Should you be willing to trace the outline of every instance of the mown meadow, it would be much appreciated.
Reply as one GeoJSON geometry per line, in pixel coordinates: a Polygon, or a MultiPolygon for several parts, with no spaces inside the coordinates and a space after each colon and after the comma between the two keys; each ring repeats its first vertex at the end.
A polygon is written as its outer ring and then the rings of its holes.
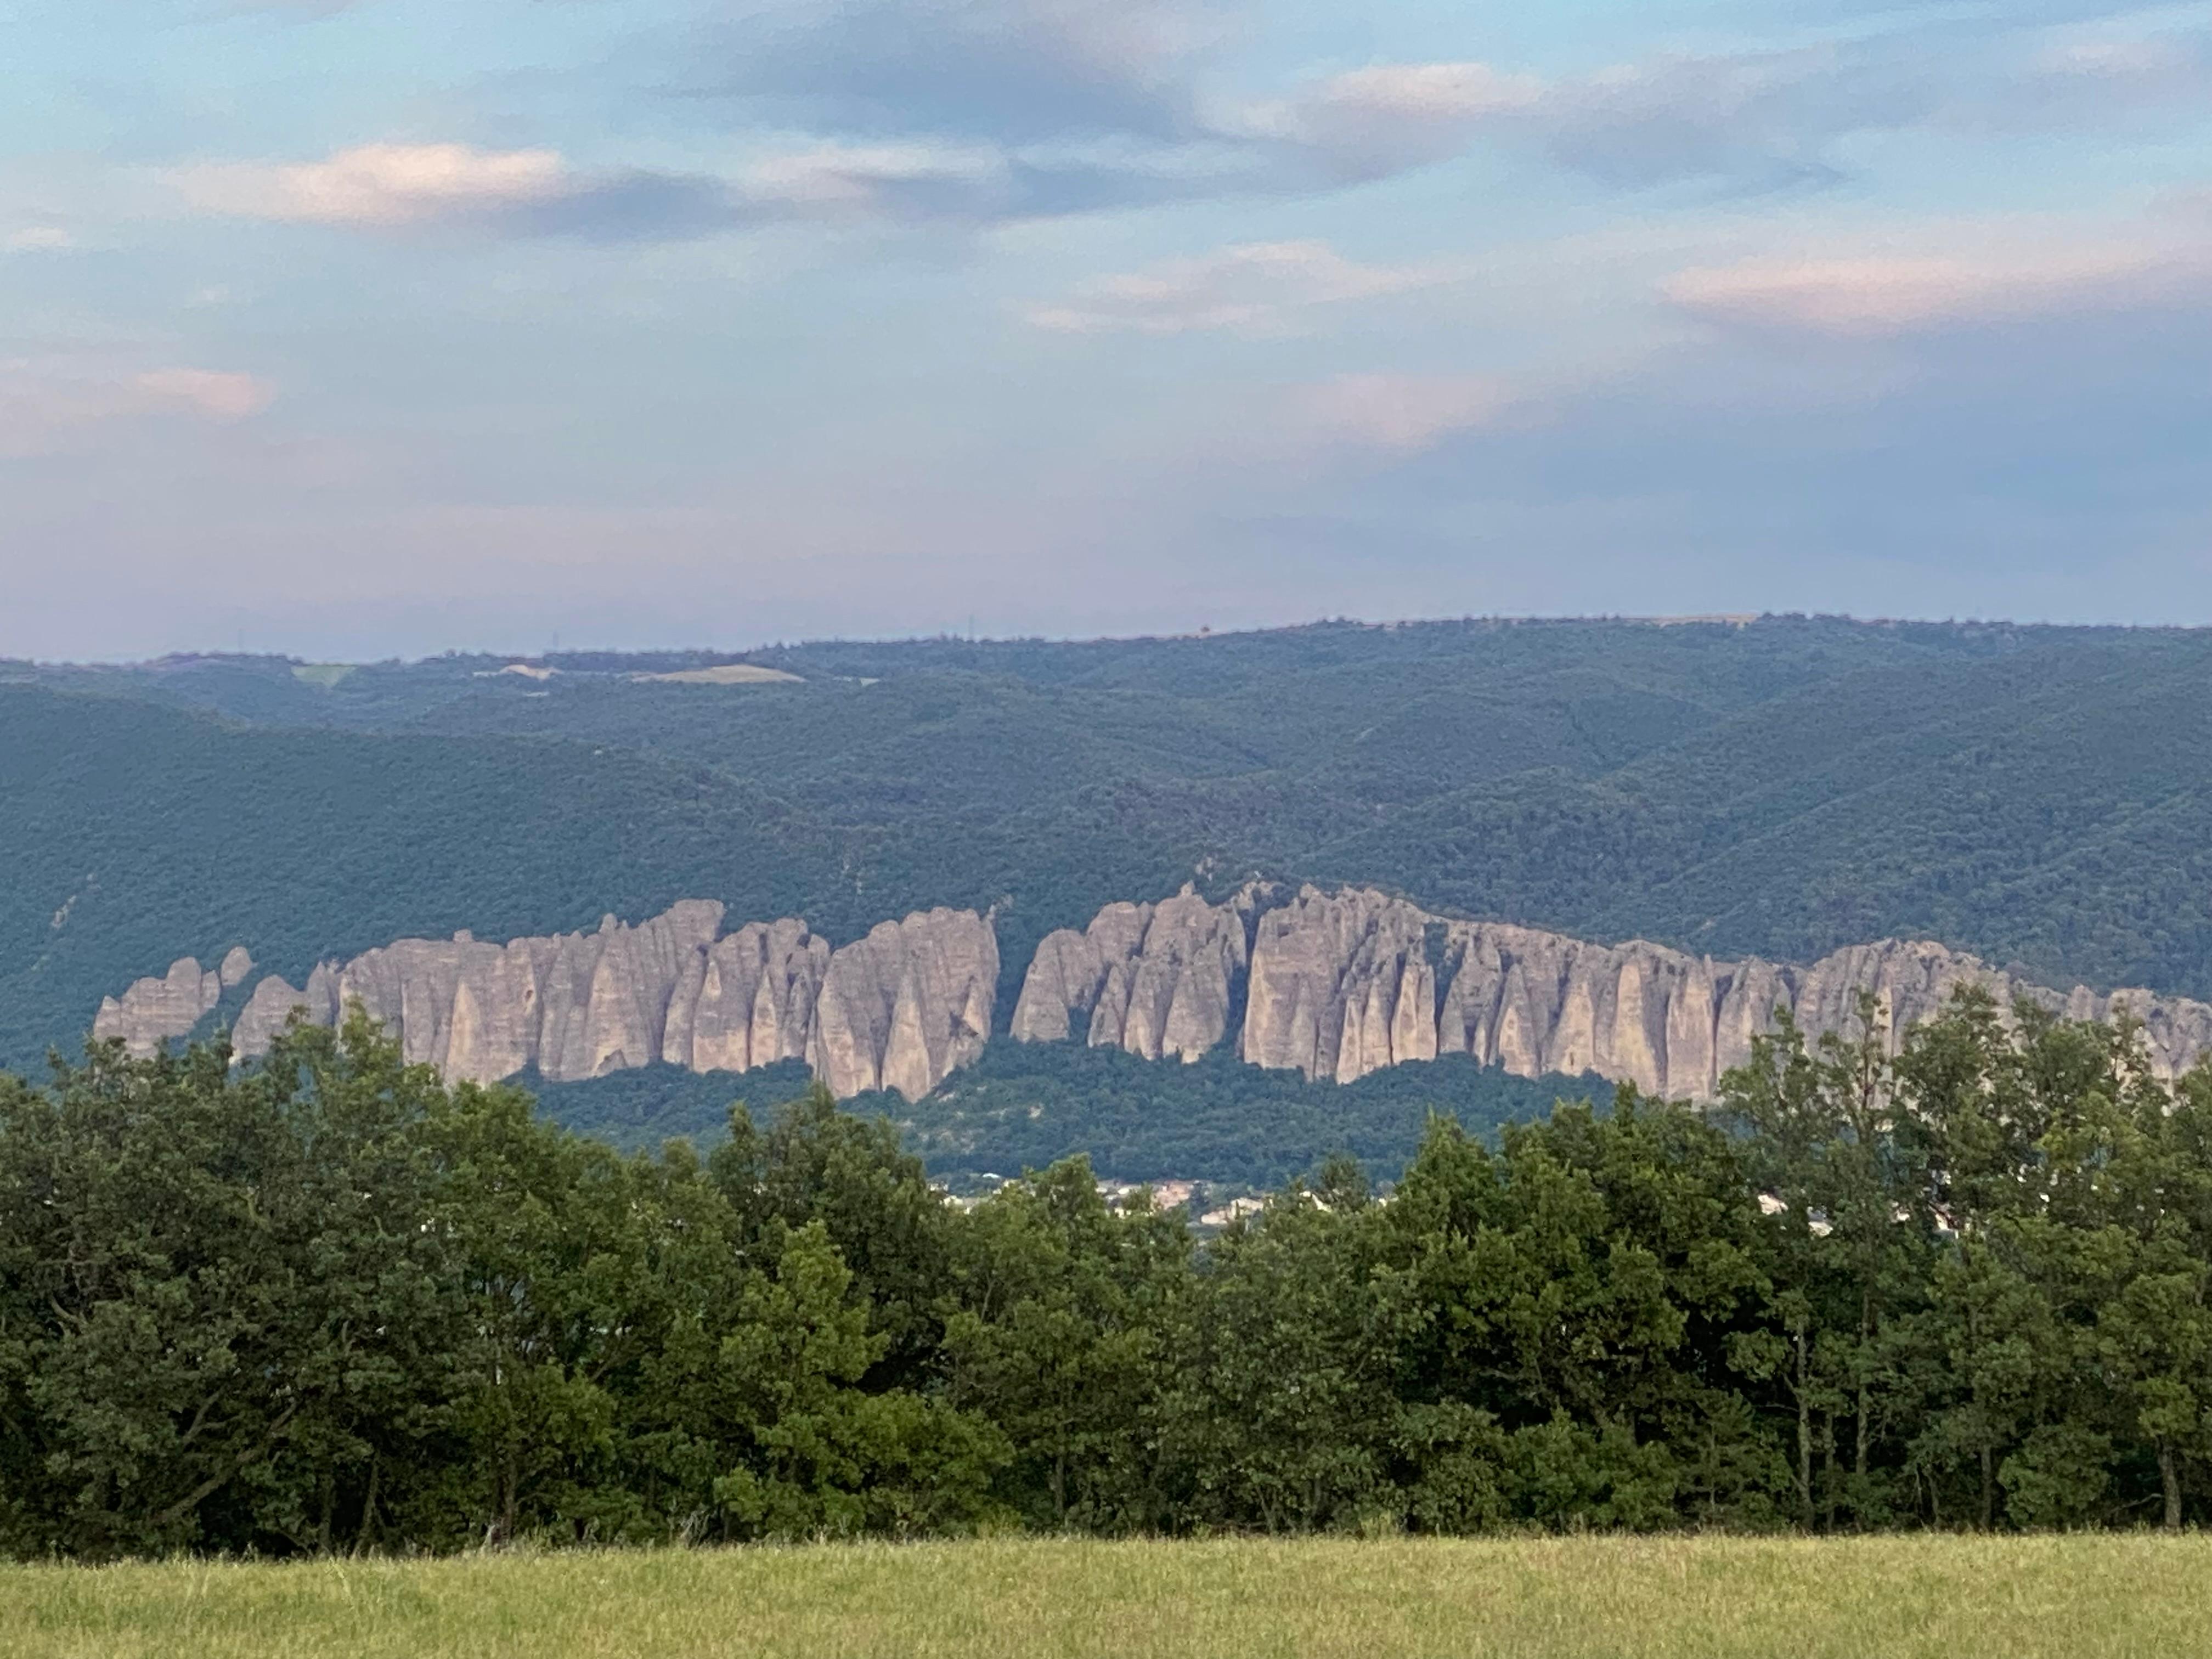
{"type": "Polygon", "coordinates": [[[994,1540],[958,1543],[482,1553],[445,1559],[238,1563],[184,1559],[114,1566],[27,1565],[0,1568],[0,1604],[10,1611],[0,1646],[20,1659],[629,1659],[629,1656],[804,1656],[805,1659],[1052,1655],[1142,1659],[1169,1656],[1386,1655],[1439,1659],[1723,1659],[1786,1654],[1796,1659],[2100,1659],[2203,1652],[2212,1620],[2212,1542],[2198,1535],[2087,1534],[2007,1537],[1925,1535],[1837,1539],[1571,1537],[1475,1540],[994,1540]]]}

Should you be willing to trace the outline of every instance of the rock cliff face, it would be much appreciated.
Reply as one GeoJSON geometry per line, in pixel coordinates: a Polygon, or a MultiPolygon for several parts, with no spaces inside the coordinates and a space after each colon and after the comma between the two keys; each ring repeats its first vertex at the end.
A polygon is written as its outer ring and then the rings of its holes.
{"type": "Polygon", "coordinates": [[[1257,918],[1241,1055],[1250,1063],[1347,1082],[1400,1061],[1434,1059],[1437,1051],[1435,967],[1428,961],[1426,933],[1431,919],[1413,906],[1371,894],[1331,898],[1309,888],[1286,906],[1267,911],[1257,918]]]}
{"type": "Polygon", "coordinates": [[[835,952],[798,921],[748,924],[724,936],[720,903],[689,900],[633,928],[608,915],[595,932],[487,944],[463,933],[447,941],[406,939],[314,970],[303,990],[272,975],[258,983],[233,1032],[234,1048],[248,1058],[264,1052],[295,1006],[313,1024],[329,1024],[356,1001],[398,1036],[409,1061],[435,1065],[448,1079],[493,1081],[533,1066],[549,1081],[574,1081],[661,1060],[697,1071],[743,1071],[787,1059],[805,1059],[840,1097],[886,1086],[918,1098],[977,1053],[989,1032],[1000,963],[991,921],[971,912],[939,909],[878,925],[866,938],[835,952]]]}
{"type": "MultiPolygon", "coordinates": [[[[2007,1006],[2021,994],[2075,1018],[2110,1018],[2124,1011],[2143,1023],[2154,1069],[2168,1076],[2185,1070],[2212,1046],[2212,1006],[2133,990],[2060,994],[2015,980],[1970,956],[1928,942],[1893,940],[1839,951],[1808,967],[1695,957],[1638,940],[1610,947],[1511,925],[1441,919],[1376,891],[1349,889],[1328,895],[1310,886],[1285,900],[1254,888],[1217,907],[1184,894],[1168,940],[1155,944],[1159,921],[1153,907],[1110,906],[1083,933],[1056,932],[1042,942],[1018,1004],[1012,1035],[1024,1041],[1086,1039],[1151,1054],[1114,1023],[1114,985],[1194,983],[1193,1005],[1225,1010],[1243,1000],[1237,1052],[1251,1063],[1346,1082],[1384,1066],[1462,1052],[1520,1075],[1591,1073],[1669,1097],[1711,1098],[1721,1074],[1743,1061],[1779,1004],[1811,1034],[1845,1029],[1862,991],[1874,992],[1887,1012],[1892,1039],[1936,1011],[1960,983],[1984,985],[2007,1006]],[[1206,940],[1200,973],[1170,941],[1206,940]]],[[[1188,1059],[1227,1037],[1224,1024],[1188,1025],[1177,1052],[1188,1059]]]]}
{"type": "Polygon", "coordinates": [[[895,1088],[910,1100],[921,1097],[957,1066],[971,1062],[989,1038],[1000,963],[994,934],[988,922],[970,913],[941,908],[877,926],[866,937],[830,956],[806,1053],[817,1074],[842,1098],[874,1088],[895,1088]]]}
{"type": "MultiPolygon", "coordinates": [[[[1934,943],[1893,940],[1839,951],[1808,967],[1695,957],[1638,940],[1611,947],[1511,925],[1443,919],[1371,890],[1280,891],[1255,884],[1217,905],[1186,890],[1160,902],[1109,904],[1085,928],[1048,934],[1030,964],[1010,1027],[1017,1041],[1069,1041],[1189,1061],[1227,1042],[1248,1062],[1346,1083],[1382,1067],[1458,1053],[1524,1076],[1593,1073],[1674,1098],[1708,1099],[1782,1005],[1812,1034],[1846,1029],[1863,990],[1887,1009],[1892,1039],[1936,1011],[1960,983],[1986,986],[2005,1006],[2021,995],[2074,1018],[2136,1018],[2161,1075],[2182,1073],[2212,1048],[2212,1005],[2137,991],[2054,993],[1934,943]]],[[[315,968],[302,989],[271,975],[255,985],[232,1034],[240,1055],[263,1054],[295,1007],[325,1025],[356,1002],[398,1036],[406,1056],[457,1079],[495,1080],[534,1066],[549,1081],[580,1080],[658,1060],[701,1072],[734,1071],[802,1058],[840,1098],[884,1088],[916,1099],[975,1057],[989,1037],[1000,960],[990,918],[943,908],[908,916],[835,951],[797,920],[749,923],[725,934],[720,903],[689,900],[635,927],[607,916],[596,931],[506,942],[408,939],[315,968]]],[[[94,1028],[142,1054],[194,1030],[253,968],[241,947],[209,971],[191,957],[103,1002],[94,1028]]]]}
{"type": "Polygon", "coordinates": [[[1012,1022],[1012,1035],[1022,1041],[1066,1040],[1080,1031],[1091,1047],[1118,1047],[1151,1060],[1170,1055],[1193,1060],[1229,1036],[1233,1000],[1248,965],[1250,893],[1216,908],[1186,890],[1159,904],[1115,903],[1102,910],[1083,933],[1062,929],[1046,937],[1031,964],[1012,1022]]]}
{"type": "Polygon", "coordinates": [[[233,946],[216,969],[204,971],[196,958],[187,957],[174,962],[165,976],[141,978],[119,997],[105,997],[95,1017],[92,1035],[100,1042],[121,1036],[129,1052],[142,1058],[151,1054],[167,1039],[188,1035],[217,1005],[224,991],[241,982],[252,970],[253,960],[243,946],[233,946]]]}

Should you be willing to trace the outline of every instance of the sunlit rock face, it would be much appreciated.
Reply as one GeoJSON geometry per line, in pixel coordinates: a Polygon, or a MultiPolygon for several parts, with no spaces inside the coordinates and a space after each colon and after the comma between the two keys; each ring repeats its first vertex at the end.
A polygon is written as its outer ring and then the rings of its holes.
{"type": "Polygon", "coordinates": [[[770,923],[749,923],[690,957],[672,1000],[661,1048],[662,1060],[700,1071],[741,1071],[807,1056],[816,1010],[832,956],[829,945],[797,921],[787,919],[770,923]]]}
{"type": "MultiPolygon", "coordinates": [[[[1707,1099],[1784,1007],[1810,1035],[1854,1029],[1860,994],[1875,995],[1893,1043],[1913,1024],[1934,1014],[1961,983],[1986,987],[2005,1008],[2019,995],[2076,1018],[2111,1019],[2124,1012],[2142,1023],[2154,1069],[2167,1077],[2186,1070],[2212,1046],[2212,1006],[2136,990],[2057,993],[2017,980],[1969,955],[1925,941],[1891,940],[1838,951],[1807,967],[1693,956],[1639,940],[1611,946],[1508,924],[1440,918],[1374,890],[1307,888],[1292,895],[1252,887],[1215,907],[1187,894],[1177,899],[1175,938],[1221,940],[1206,957],[1202,1006],[1244,1009],[1232,1040],[1248,1062],[1346,1082],[1385,1066],[1460,1053],[1522,1076],[1593,1073],[1668,1097],[1707,1099]]],[[[1044,939],[1025,981],[1011,1033],[1021,1041],[1084,1040],[1151,1054],[1113,1019],[1115,985],[1151,968],[1157,980],[1174,959],[1152,945],[1156,907],[1110,905],[1083,933],[1059,932],[1044,939]]],[[[1170,1050],[1188,1057],[1231,1037],[1226,1031],[1170,1050]]]]}
{"type": "Polygon", "coordinates": [[[1105,908],[1083,933],[1063,929],[1047,937],[1032,962],[1009,1029],[1018,1041],[1057,1041],[1080,1035],[1092,1047],[1118,1047],[1149,1060],[1171,1055],[1192,1060],[1230,1037],[1232,1001],[1248,964],[1249,895],[1221,906],[1211,905],[1186,888],[1182,894],[1155,904],[1116,903],[1105,908]]]}
{"type": "Polygon", "coordinates": [[[196,957],[179,958],[163,976],[141,978],[118,996],[104,998],[94,1020],[93,1037],[99,1042],[120,1038],[130,1054],[141,1059],[152,1054],[168,1039],[187,1036],[217,1005],[226,984],[222,975],[244,957],[246,966],[240,972],[250,971],[251,959],[235,948],[225,957],[222,969],[204,971],[196,957]]]}
{"type": "Polygon", "coordinates": [[[234,1050],[246,1058],[262,1054],[296,1007],[309,1024],[330,1024],[355,1003],[397,1036],[407,1060],[434,1066],[450,1080],[494,1081],[532,1067],[549,1082],[576,1081],[659,1061],[701,1071],[744,1071],[784,1060],[804,1059],[840,1097],[888,1087],[917,1098],[975,1055],[989,1035],[999,965],[995,935],[988,917],[943,908],[878,925],[866,938],[835,951],[797,920],[748,924],[724,935],[722,904],[687,900],[634,927],[608,915],[596,931],[488,944],[463,933],[448,940],[406,939],[315,969],[304,990],[271,975],[258,983],[233,1032],[234,1050]]]}
{"type": "MultiPolygon", "coordinates": [[[[1255,882],[1216,904],[1189,889],[1158,902],[1109,904],[1085,928],[1048,934],[1028,966],[1008,1030],[1019,1042],[1076,1042],[1186,1062],[1225,1045],[1249,1063],[1346,1083],[1384,1067],[1460,1053],[1522,1076],[1593,1073],[1668,1097],[1707,1100],[1784,1008],[1811,1035],[1853,1030],[1862,994],[1877,999],[1893,1044],[1965,983],[1986,987],[2006,1009],[2020,996],[2075,1018],[2135,1018],[2159,1075],[2178,1075],[2212,1048],[2212,1006],[2140,991],[2054,993],[1932,942],[1891,940],[1838,951],[1808,966],[1698,957],[1639,940],[1609,946],[1510,924],[1442,918],[1373,889],[1285,890],[1255,882]]],[[[314,969],[302,988],[271,975],[255,984],[232,1033],[240,1056],[262,1054],[296,1009],[309,1024],[331,1024],[355,1004],[398,1036],[406,1058],[457,1080],[493,1081],[531,1069],[556,1083],[655,1063],[731,1073],[800,1059],[841,1098],[886,1088],[918,1099],[976,1056],[990,1039],[1000,961],[990,916],[936,908],[878,926],[837,950],[796,920],[746,923],[726,933],[722,904],[686,900],[635,927],[608,915],[594,931],[507,941],[405,939],[314,969]]],[[[142,1056],[196,1030],[253,968],[242,946],[210,970],[189,957],[103,1001],[94,1030],[142,1056]]]]}
{"type": "Polygon", "coordinates": [[[1240,1053],[1249,1063],[1346,1082],[1401,1061],[1435,1059],[1437,1051],[1436,970],[1427,957],[1425,932],[1432,918],[1412,905],[1371,891],[1352,890],[1330,896],[1308,887],[1290,902],[1257,917],[1240,1053]]]}
{"type": "Polygon", "coordinates": [[[840,1098],[879,1088],[896,1090],[912,1101],[927,1093],[953,1070],[971,1061],[989,1039],[1000,962],[990,921],[971,912],[938,908],[877,926],[866,938],[832,953],[823,984],[808,1052],[815,1073],[840,1098]]]}

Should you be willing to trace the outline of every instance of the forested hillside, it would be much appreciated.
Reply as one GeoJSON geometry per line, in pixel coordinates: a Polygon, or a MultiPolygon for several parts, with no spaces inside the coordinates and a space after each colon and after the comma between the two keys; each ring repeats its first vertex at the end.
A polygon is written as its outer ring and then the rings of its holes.
{"type": "Polygon", "coordinates": [[[841,887],[833,851],[750,781],[713,769],[638,752],[556,742],[519,742],[235,726],[143,703],[0,686],[0,774],[9,784],[0,832],[0,1048],[18,1064],[37,1058],[50,1043],[74,1050],[100,998],[131,975],[190,951],[211,957],[241,941],[269,968],[299,972],[325,951],[363,949],[403,933],[590,927],[607,910],[641,915],[684,893],[714,892],[766,915],[835,908],[841,887]]]}
{"type": "Polygon", "coordinates": [[[317,957],[468,927],[486,938],[591,926],[607,910],[636,920],[684,896],[722,898],[736,917],[802,915],[833,941],[927,904],[998,908],[1004,1018],[1036,939],[1115,899],[1158,897],[1191,878],[1219,892],[1249,875],[1381,883],[1429,906],[1608,939],[1639,935],[1696,951],[1800,959],[1883,934],[1929,935],[2044,980],[2212,994],[2212,634],[1765,618],[1750,623],[1446,623],[1136,641],[823,643],[750,653],[799,684],[701,684],[641,678],[731,659],[711,653],[551,656],[516,674],[498,657],[345,667],[264,658],[191,659],[120,669],[0,665],[0,1057],[21,1065],[80,1038],[100,998],[187,951],[210,959],[234,942],[295,981],[317,957]]]}
{"type": "MultiPolygon", "coordinates": [[[[1346,1085],[1245,1065],[1224,1048],[1189,1065],[1149,1062],[1115,1048],[1000,1042],[916,1103],[886,1091],[844,1102],[850,1113],[890,1119],[937,1178],[1012,1175],[1085,1155],[1101,1177],[1124,1182],[1196,1178],[1234,1187],[1271,1188],[1310,1171],[1332,1155],[1349,1152],[1381,1179],[1395,1179],[1416,1153],[1432,1114],[1448,1113],[1471,1132],[1490,1134],[1506,1123],[1542,1118],[1560,1098],[1605,1101],[1613,1087],[1597,1077],[1524,1079],[1455,1054],[1428,1065],[1382,1070],[1346,1085]]],[[[803,1094],[810,1079],[802,1062],[787,1061],[737,1076],[656,1066],[562,1085],[527,1080],[544,1112],[573,1129],[629,1150],[650,1152],[673,1136],[710,1147],[723,1135],[732,1103],[768,1106],[803,1094]]]]}

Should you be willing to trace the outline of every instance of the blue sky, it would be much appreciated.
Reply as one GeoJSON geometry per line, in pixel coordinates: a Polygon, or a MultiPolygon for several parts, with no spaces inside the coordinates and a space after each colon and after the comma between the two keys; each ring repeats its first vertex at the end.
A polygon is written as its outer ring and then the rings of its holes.
{"type": "Polygon", "coordinates": [[[1320,617],[1821,610],[1872,614],[2212,623],[2212,3],[2142,9],[2064,0],[1997,5],[1725,0],[1552,4],[1201,0],[0,0],[0,654],[92,658],[235,646],[333,657],[963,631],[1085,635],[1262,625],[1320,617]]]}

